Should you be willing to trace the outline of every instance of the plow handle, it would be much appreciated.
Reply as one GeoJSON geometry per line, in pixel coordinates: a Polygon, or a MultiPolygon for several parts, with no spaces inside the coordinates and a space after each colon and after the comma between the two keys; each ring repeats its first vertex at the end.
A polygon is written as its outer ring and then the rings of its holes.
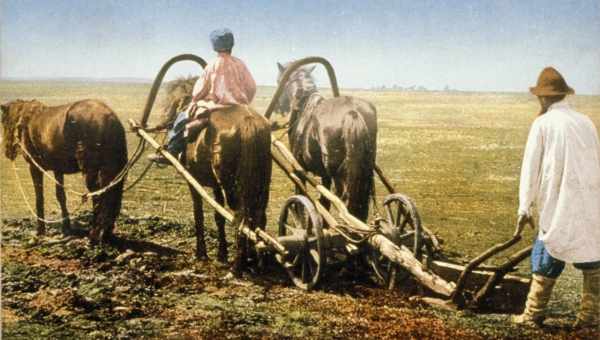
{"type": "Polygon", "coordinates": [[[452,295],[452,301],[458,305],[464,304],[464,301],[461,301],[462,297],[462,293],[465,287],[466,281],[470,273],[478,267],[482,263],[491,257],[504,250],[510,247],[520,241],[522,237],[518,234],[513,236],[510,240],[500,244],[497,244],[490,248],[480,255],[470,261],[458,278],[455,289],[452,295]]]}

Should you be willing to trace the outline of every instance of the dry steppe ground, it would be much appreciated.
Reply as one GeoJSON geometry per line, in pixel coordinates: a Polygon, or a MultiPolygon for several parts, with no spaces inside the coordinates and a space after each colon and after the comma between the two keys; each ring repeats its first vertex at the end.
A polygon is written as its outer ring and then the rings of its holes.
{"type": "MultiPolygon", "coordinates": [[[[21,197],[10,162],[2,157],[0,161],[2,232],[2,334],[4,338],[127,338],[131,337],[206,338],[516,338],[543,337],[548,338],[597,337],[598,333],[572,332],[568,326],[574,319],[580,296],[581,274],[570,267],[559,281],[552,301],[548,327],[542,330],[514,327],[508,322],[508,315],[456,313],[425,306],[407,299],[414,290],[413,282],[393,292],[380,289],[364,276],[344,269],[329,272],[319,290],[308,293],[295,289],[276,266],[261,274],[249,274],[238,280],[223,280],[228,268],[212,262],[193,261],[194,241],[191,206],[187,185],[171,168],[152,169],[140,183],[124,195],[123,211],[116,230],[121,238],[147,242],[181,252],[176,254],[153,251],[126,252],[125,247],[90,248],[84,238],[72,238],[62,242],[56,226],[47,238],[37,239],[25,199],[21,197]]],[[[374,102],[379,116],[378,161],[398,190],[412,197],[417,204],[424,223],[444,240],[444,252],[458,261],[464,261],[511,235],[515,221],[520,161],[529,126],[538,110],[536,99],[525,93],[403,92],[342,91],[374,102]]],[[[116,111],[123,121],[140,116],[149,90],[149,84],[50,82],[5,82],[0,83],[0,101],[35,98],[51,106],[85,98],[96,98],[104,101],[116,111]]],[[[268,214],[270,230],[274,232],[280,208],[293,189],[281,172],[275,169],[268,214]]],[[[575,108],[589,115],[600,127],[600,96],[575,96],[569,100],[575,108]]],[[[33,190],[24,161],[20,158],[15,164],[29,204],[33,205],[33,190]]],[[[89,206],[72,196],[68,203],[84,229],[87,225],[89,206]]],[[[59,216],[53,186],[46,182],[46,210],[51,219],[59,216]]],[[[259,90],[254,106],[261,113],[266,108],[274,89],[265,86],[259,90]]],[[[212,210],[206,209],[206,220],[209,224],[209,245],[212,257],[216,254],[212,210]]],[[[83,191],[81,175],[67,176],[67,186],[83,191]]],[[[136,179],[147,163],[144,158],[134,168],[128,179],[136,179]]],[[[130,153],[138,142],[135,134],[128,134],[130,153]]],[[[533,232],[527,229],[524,243],[514,248],[524,247],[533,237],[533,232]]],[[[385,196],[384,187],[377,185],[378,202],[385,196]]],[[[519,274],[528,275],[528,267],[524,262],[519,274]]],[[[158,102],[152,119],[158,120],[160,106],[158,102]]]]}

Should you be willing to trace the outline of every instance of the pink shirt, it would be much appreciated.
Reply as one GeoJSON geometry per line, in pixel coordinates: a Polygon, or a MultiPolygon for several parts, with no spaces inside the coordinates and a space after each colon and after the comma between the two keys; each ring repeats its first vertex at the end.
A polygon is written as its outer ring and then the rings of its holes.
{"type": "Polygon", "coordinates": [[[204,74],[196,81],[193,91],[194,101],[210,101],[216,104],[226,105],[231,104],[250,104],[256,93],[256,84],[252,76],[246,66],[241,60],[226,53],[219,53],[218,57],[204,69],[204,74]]]}

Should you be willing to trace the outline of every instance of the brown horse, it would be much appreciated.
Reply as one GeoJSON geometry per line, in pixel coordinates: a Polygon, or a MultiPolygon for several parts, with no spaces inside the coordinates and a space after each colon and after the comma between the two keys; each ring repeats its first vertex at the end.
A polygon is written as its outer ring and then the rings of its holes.
{"type": "MultiPolygon", "coordinates": [[[[52,171],[56,180],[56,197],[60,205],[63,221],[62,232],[66,235],[70,230],[70,222],[64,187],[64,174],[83,172],[88,190],[95,191],[108,185],[123,168],[127,162],[127,148],[124,128],[114,112],[104,103],[94,100],[84,100],[65,105],[49,107],[37,101],[27,101],[17,100],[1,105],[2,121],[5,139],[5,156],[13,161],[20,151],[24,151],[22,156],[28,161],[35,190],[38,221],[38,235],[45,234],[43,186],[43,174],[38,165],[46,171],[52,171]]],[[[123,180],[102,194],[92,197],[93,205],[93,217],[92,228],[89,233],[90,241],[94,243],[111,239],[115,220],[120,211],[123,189],[123,180]]]]}
{"type": "MultiPolygon", "coordinates": [[[[376,108],[370,103],[354,97],[344,96],[327,99],[320,95],[311,72],[315,70],[314,66],[300,68],[293,73],[287,83],[279,85],[284,87],[283,95],[279,99],[279,112],[290,112],[288,135],[291,151],[303,168],[321,177],[323,185],[329,188],[333,181],[337,195],[345,202],[350,213],[364,221],[368,218],[369,200],[374,191],[373,176],[376,156],[377,122],[376,108]]],[[[281,83],[281,77],[290,63],[284,65],[278,64],[280,75],[277,83],[281,83]]],[[[321,202],[325,207],[329,207],[330,202],[323,198],[321,202]]]]}
{"type": "MultiPolygon", "coordinates": [[[[210,113],[210,124],[197,137],[187,141],[184,162],[186,167],[199,183],[212,188],[216,201],[223,205],[226,197],[229,207],[235,212],[235,221],[233,225],[237,227],[237,222],[243,221],[253,230],[258,227],[264,229],[266,225],[266,209],[268,204],[272,165],[270,150],[270,126],[266,119],[247,106],[236,105],[210,113]]],[[[207,255],[204,234],[203,202],[198,193],[190,186],[194,208],[194,214],[197,242],[196,255],[198,259],[208,259],[207,255]]],[[[181,79],[171,83],[169,89],[170,101],[167,105],[167,111],[185,106],[181,103],[189,103],[191,96],[191,86],[185,95],[171,95],[175,93],[185,93],[179,90],[192,80],[181,79]]],[[[226,263],[228,255],[224,226],[226,222],[221,215],[215,213],[219,241],[218,260],[226,263]]],[[[236,270],[242,269],[247,258],[248,241],[236,230],[237,251],[234,266],[236,270]]]]}

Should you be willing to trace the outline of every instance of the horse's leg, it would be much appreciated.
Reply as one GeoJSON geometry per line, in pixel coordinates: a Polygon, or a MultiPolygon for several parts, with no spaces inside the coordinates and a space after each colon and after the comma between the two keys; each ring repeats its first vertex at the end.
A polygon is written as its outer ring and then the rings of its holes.
{"type": "MultiPolygon", "coordinates": [[[[218,249],[218,262],[226,263],[228,259],[228,253],[226,237],[225,232],[225,220],[223,216],[216,211],[215,212],[215,221],[217,225],[218,231],[219,248],[218,249]]],[[[224,205],[225,201],[221,188],[217,187],[213,189],[215,200],[222,206],[224,205]]]]}
{"type": "Polygon", "coordinates": [[[196,239],[196,258],[199,260],[208,260],[206,249],[204,230],[203,201],[201,197],[191,185],[189,185],[190,190],[193,202],[194,218],[195,223],[196,239]]]}
{"type": "MultiPolygon", "coordinates": [[[[123,188],[123,180],[120,181],[100,196],[99,211],[99,220],[103,232],[102,237],[102,241],[110,242],[114,240],[113,233],[115,223],[121,208],[123,188]]],[[[118,174],[122,168],[115,166],[103,166],[100,171],[98,178],[99,184],[99,188],[103,188],[109,185],[118,174]]]]}
{"type": "Polygon", "coordinates": [[[236,248],[235,257],[233,265],[233,273],[237,276],[245,269],[248,256],[247,251],[247,240],[244,234],[239,231],[240,223],[249,223],[243,219],[243,212],[235,190],[235,185],[224,185],[227,201],[230,208],[235,211],[234,218],[232,225],[234,229],[235,242],[236,248]]]}
{"type": "MultiPolygon", "coordinates": [[[[88,236],[91,244],[96,244],[100,242],[101,232],[101,220],[99,222],[100,197],[96,196],[92,196],[92,204],[93,212],[90,231],[88,236]]],[[[99,171],[95,169],[87,169],[84,175],[87,189],[91,192],[95,191],[99,189],[98,181],[99,171]]]]}
{"type": "Polygon", "coordinates": [[[61,215],[63,219],[62,232],[66,237],[70,232],[70,220],[66,202],[66,196],[64,188],[64,174],[61,172],[55,171],[54,174],[57,183],[55,187],[55,192],[57,200],[59,203],[61,211],[61,215]]]}
{"type": "Polygon", "coordinates": [[[232,224],[234,231],[236,248],[236,252],[234,261],[233,266],[233,270],[234,275],[239,276],[246,266],[247,256],[246,239],[243,233],[240,232],[240,223],[247,223],[243,219],[241,212],[237,211],[234,216],[234,220],[232,224]]]}
{"type": "Polygon", "coordinates": [[[32,164],[30,167],[30,172],[34,186],[35,193],[36,199],[36,210],[38,226],[37,231],[38,236],[45,234],[45,222],[43,221],[44,217],[44,203],[43,180],[43,175],[41,171],[32,164]]]}

